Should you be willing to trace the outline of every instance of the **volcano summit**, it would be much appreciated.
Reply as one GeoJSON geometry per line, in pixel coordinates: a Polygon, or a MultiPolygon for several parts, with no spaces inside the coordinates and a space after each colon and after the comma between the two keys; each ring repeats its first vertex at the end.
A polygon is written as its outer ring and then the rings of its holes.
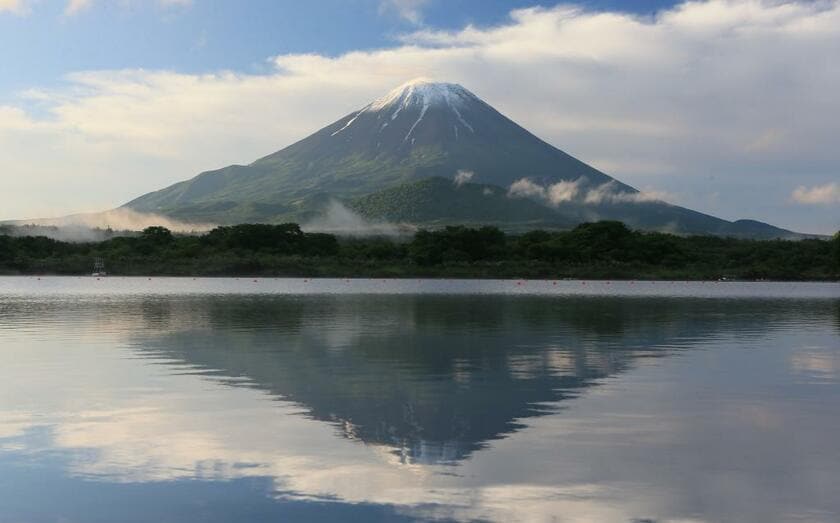
{"type": "Polygon", "coordinates": [[[208,172],[128,202],[125,207],[187,221],[225,223],[307,221],[322,215],[333,200],[339,202],[368,218],[430,226],[449,224],[492,224],[508,229],[565,228],[584,221],[615,218],[634,228],[687,233],[764,237],[788,237],[796,234],[758,222],[746,220],[731,222],[656,200],[578,160],[528,132],[462,86],[419,79],[404,84],[380,98],[302,140],[246,166],[234,165],[208,172]]]}

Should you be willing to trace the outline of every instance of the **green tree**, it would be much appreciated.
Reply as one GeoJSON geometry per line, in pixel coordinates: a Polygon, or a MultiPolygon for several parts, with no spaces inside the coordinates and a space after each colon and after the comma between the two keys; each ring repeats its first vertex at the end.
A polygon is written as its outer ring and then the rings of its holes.
{"type": "Polygon", "coordinates": [[[631,244],[634,233],[623,223],[618,221],[601,221],[599,222],[581,224],[571,231],[570,242],[572,249],[577,252],[582,261],[623,261],[631,258],[631,244]]]}
{"type": "Polygon", "coordinates": [[[173,241],[174,237],[170,230],[161,226],[152,226],[144,229],[141,234],[141,239],[145,242],[155,245],[163,245],[171,243],[173,241]]]}

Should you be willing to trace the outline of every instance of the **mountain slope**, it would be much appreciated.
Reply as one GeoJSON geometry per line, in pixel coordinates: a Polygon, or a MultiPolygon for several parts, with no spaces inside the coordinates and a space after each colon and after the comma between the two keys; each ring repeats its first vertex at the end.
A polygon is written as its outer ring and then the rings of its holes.
{"type": "Polygon", "coordinates": [[[795,234],[757,222],[740,225],[662,202],[645,200],[639,192],[544,142],[509,119],[460,85],[413,80],[302,140],[246,166],[235,165],[208,172],[128,202],[126,208],[165,215],[182,220],[220,223],[304,221],[318,214],[332,198],[351,203],[367,215],[390,219],[404,218],[418,224],[469,223],[491,222],[516,228],[531,223],[561,227],[596,219],[619,219],[636,228],[670,230],[675,232],[750,235],[771,237],[795,234]],[[491,199],[478,194],[471,188],[456,192],[454,184],[411,185],[429,178],[453,179],[458,172],[467,173],[466,180],[493,187],[491,199]],[[525,179],[532,188],[522,199],[508,193],[512,185],[525,179]],[[575,189],[559,201],[553,200],[553,187],[566,183],[575,189]],[[447,204],[429,196],[429,190],[440,192],[447,204]],[[608,189],[607,198],[588,198],[586,194],[601,193],[608,189]]]}
{"type": "Polygon", "coordinates": [[[421,224],[427,226],[451,224],[495,225],[512,232],[537,229],[566,229],[583,222],[603,220],[620,220],[635,229],[680,232],[690,231],[695,234],[719,235],[746,238],[766,239],[781,238],[798,238],[806,236],[752,220],[726,221],[695,211],[661,202],[583,204],[571,202],[549,207],[527,198],[511,198],[505,189],[493,185],[469,183],[458,185],[447,179],[434,177],[406,183],[347,201],[347,206],[364,217],[376,221],[421,224]]]}
{"type": "Polygon", "coordinates": [[[606,183],[613,179],[541,140],[501,114],[461,86],[415,81],[399,87],[387,95],[296,143],[246,166],[235,165],[203,173],[192,179],[143,196],[126,204],[132,209],[186,218],[214,219],[223,223],[244,219],[270,219],[276,216],[294,216],[302,211],[300,199],[322,191],[337,197],[358,196],[409,181],[435,176],[451,178],[458,170],[474,171],[481,182],[506,187],[525,175],[541,184],[583,178],[595,183],[606,183]]]}
{"type": "Polygon", "coordinates": [[[457,185],[451,180],[438,177],[433,177],[404,184],[357,198],[349,202],[348,207],[367,218],[392,222],[437,225],[449,224],[496,225],[507,228],[530,229],[539,227],[566,228],[573,226],[579,222],[529,199],[510,199],[505,190],[493,185],[468,183],[457,185]]]}

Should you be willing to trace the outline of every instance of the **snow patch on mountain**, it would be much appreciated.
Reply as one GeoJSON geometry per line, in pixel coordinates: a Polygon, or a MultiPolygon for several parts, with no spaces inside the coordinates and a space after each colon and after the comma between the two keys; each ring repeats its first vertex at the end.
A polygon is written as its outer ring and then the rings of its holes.
{"type": "Polygon", "coordinates": [[[343,127],[336,131],[331,134],[331,136],[334,136],[338,134],[342,131],[348,128],[351,124],[355,122],[362,113],[364,113],[367,108],[364,108],[356,113],[343,127]]]}
{"type": "Polygon", "coordinates": [[[421,122],[429,108],[429,103],[424,103],[418,118],[412,126],[407,134],[404,139],[406,142],[420,122],[421,122]]]}
{"type": "Polygon", "coordinates": [[[391,120],[395,120],[402,111],[411,108],[419,108],[423,116],[429,108],[436,107],[451,109],[459,123],[474,134],[474,128],[463,116],[460,110],[479,100],[474,94],[458,84],[432,81],[420,78],[405,83],[372,103],[363,110],[388,114],[391,120]]]}

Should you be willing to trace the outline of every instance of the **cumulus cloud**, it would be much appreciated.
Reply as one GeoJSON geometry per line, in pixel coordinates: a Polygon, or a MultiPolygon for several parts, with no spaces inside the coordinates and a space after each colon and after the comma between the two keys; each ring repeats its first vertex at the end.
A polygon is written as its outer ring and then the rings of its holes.
{"type": "Polygon", "coordinates": [[[579,186],[583,180],[579,179],[574,181],[562,181],[551,185],[547,188],[546,195],[548,199],[552,204],[557,205],[564,202],[571,201],[578,195],[579,190],[579,186]]]}
{"type": "MultiPolygon", "coordinates": [[[[833,175],[840,160],[834,137],[840,134],[840,98],[832,91],[840,82],[840,70],[831,66],[840,47],[840,1],[789,3],[711,0],[681,4],[650,17],[565,6],[512,11],[509,22],[489,28],[470,26],[458,31],[422,31],[407,35],[394,47],[330,57],[316,54],[286,54],[272,59],[274,70],[260,75],[223,72],[199,74],[138,70],[77,72],[66,77],[65,87],[29,90],[0,110],[0,171],[5,180],[0,208],[8,219],[52,209],[67,213],[69,191],[83,195],[71,205],[89,209],[122,203],[144,192],[230,163],[246,163],[288,144],[362,106],[410,77],[425,76],[461,83],[538,136],[633,186],[651,185],[688,195],[684,204],[731,218],[748,216],[812,230],[832,231],[835,225],[788,205],[792,185],[814,185],[833,175]],[[708,193],[722,194],[713,209],[709,207],[708,193]]],[[[23,3],[0,0],[7,8],[23,3]]]]}
{"type": "Polygon", "coordinates": [[[380,13],[385,13],[392,12],[409,22],[416,25],[422,23],[423,19],[423,8],[429,4],[429,0],[380,0],[380,13]]]}
{"type": "Polygon", "coordinates": [[[546,191],[544,187],[534,182],[527,178],[522,178],[512,183],[508,190],[508,195],[512,197],[527,197],[546,198],[546,191]]]}
{"type": "Polygon", "coordinates": [[[468,183],[474,178],[475,174],[473,171],[465,170],[459,170],[456,174],[454,180],[455,185],[459,187],[466,183],[468,183]]]}
{"type": "Polygon", "coordinates": [[[674,199],[674,196],[664,191],[658,191],[654,190],[634,192],[620,191],[617,187],[616,182],[610,181],[596,187],[587,191],[583,202],[589,204],[612,203],[641,203],[657,201],[664,201],[667,199],[674,199]]]}
{"type": "Polygon", "coordinates": [[[801,204],[812,205],[830,205],[840,203],[840,184],[832,182],[827,184],[812,187],[800,186],[794,190],[791,196],[794,201],[801,204]]]}
{"type": "Polygon", "coordinates": [[[664,191],[649,190],[636,192],[621,191],[616,181],[612,181],[593,187],[587,187],[587,182],[584,177],[573,181],[564,181],[544,186],[534,182],[527,178],[522,178],[511,184],[508,190],[509,197],[527,197],[540,200],[549,205],[556,207],[563,203],[575,201],[579,203],[596,205],[606,203],[638,203],[656,201],[673,200],[674,196],[664,191]]]}
{"type": "Polygon", "coordinates": [[[557,206],[562,203],[574,200],[578,195],[580,191],[580,186],[586,182],[583,178],[572,181],[563,181],[545,186],[538,184],[528,178],[522,178],[512,183],[508,190],[508,196],[513,197],[527,197],[541,200],[550,205],[557,206]]]}

